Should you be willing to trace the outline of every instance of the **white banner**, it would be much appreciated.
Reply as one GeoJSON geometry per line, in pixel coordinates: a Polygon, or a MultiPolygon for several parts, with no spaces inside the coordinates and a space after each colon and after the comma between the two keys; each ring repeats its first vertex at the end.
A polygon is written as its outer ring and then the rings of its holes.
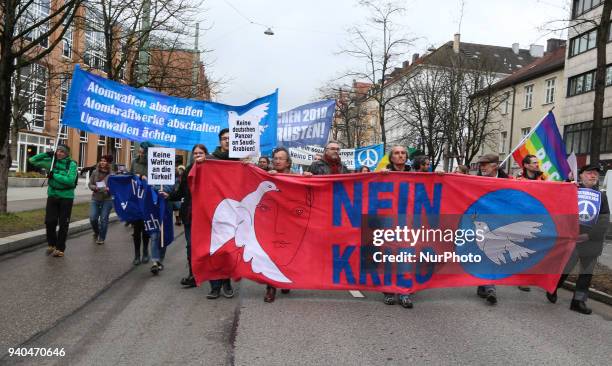
{"type": "Polygon", "coordinates": [[[148,150],[148,166],[147,183],[153,185],[175,185],[175,149],[158,147],[150,147],[148,150]]]}

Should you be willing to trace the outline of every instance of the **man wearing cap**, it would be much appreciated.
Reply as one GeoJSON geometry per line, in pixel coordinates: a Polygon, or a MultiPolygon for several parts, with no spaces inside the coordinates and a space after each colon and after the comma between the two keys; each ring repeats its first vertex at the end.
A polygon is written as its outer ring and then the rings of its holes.
{"type": "Polygon", "coordinates": [[[48,179],[47,199],[45,217],[46,233],[48,245],[47,254],[56,257],[63,257],[66,247],[66,243],[77,178],[77,163],[70,158],[70,150],[67,145],[59,144],[55,152],[51,151],[32,156],[29,161],[32,165],[46,169],[49,172],[47,177],[48,179]],[[55,230],[59,224],[59,231],[55,230]]]}
{"type": "MultiPolygon", "coordinates": [[[[499,155],[490,153],[492,154],[485,154],[478,159],[479,169],[477,175],[481,176],[497,178],[509,179],[509,177],[502,168],[499,167],[499,155]]],[[[477,291],[478,296],[485,299],[489,304],[494,305],[497,303],[496,288],[492,283],[491,285],[478,286],[477,291]]]]}
{"type": "MultiPolygon", "coordinates": [[[[600,204],[599,215],[596,222],[593,226],[580,225],[580,234],[578,238],[576,246],[571,256],[557,285],[557,290],[562,285],[579,260],[580,262],[580,269],[573,298],[569,309],[586,315],[591,314],[592,310],[585,305],[588,298],[588,290],[591,283],[594,268],[598,257],[602,254],[603,248],[603,244],[609,224],[610,214],[607,197],[605,193],[600,195],[600,204]]],[[[590,164],[581,168],[578,173],[579,179],[579,188],[585,188],[599,192],[599,178],[601,171],[597,165],[590,164]]],[[[557,300],[557,291],[546,294],[548,300],[555,304],[557,300]]]]}

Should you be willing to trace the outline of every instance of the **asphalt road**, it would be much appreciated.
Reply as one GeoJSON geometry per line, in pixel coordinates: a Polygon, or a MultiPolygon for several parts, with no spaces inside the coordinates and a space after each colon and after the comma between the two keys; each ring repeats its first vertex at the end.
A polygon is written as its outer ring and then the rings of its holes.
{"type": "Polygon", "coordinates": [[[612,358],[612,307],[591,301],[595,314],[587,316],[568,311],[570,292],[560,292],[559,304],[549,304],[539,288],[525,294],[512,287],[498,289],[500,303],[492,308],[475,296],[475,288],[464,288],[429,290],[416,295],[415,308],[410,310],[382,304],[380,293],[364,293],[364,298],[355,298],[349,292],[293,291],[288,295],[278,294],[276,303],[268,304],[262,302],[264,287],[245,280],[238,284],[238,295],[232,299],[206,300],[207,287],[183,290],[177,282],[185,273],[184,239],[179,239],[169,248],[165,270],[157,277],[152,277],[148,266],[131,267],[132,250],[127,228],[115,223],[110,230],[111,237],[102,248],[93,244],[87,234],[70,241],[66,257],[62,259],[45,257],[42,247],[1,257],[0,262],[0,364],[49,365],[221,365],[402,364],[452,364],[555,365],[564,364],[597,365],[608,364],[612,358]],[[18,345],[25,347],[65,348],[65,357],[7,357],[7,349],[18,345]]]}

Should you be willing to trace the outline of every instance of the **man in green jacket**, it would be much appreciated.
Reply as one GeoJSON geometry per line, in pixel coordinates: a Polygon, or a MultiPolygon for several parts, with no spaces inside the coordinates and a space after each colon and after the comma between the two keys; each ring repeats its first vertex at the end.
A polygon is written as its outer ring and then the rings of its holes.
{"type": "Polygon", "coordinates": [[[46,231],[48,245],[47,254],[51,254],[55,257],[63,257],[66,246],[66,242],[73,203],[77,177],[77,164],[69,157],[70,151],[67,145],[59,144],[55,153],[55,160],[53,160],[54,151],[38,154],[31,157],[28,161],[33,165],[48,170],[48,183],[46,211],[45,217],[46,231]],[[59,223],[59,232],[55,231],[59,223]]]}

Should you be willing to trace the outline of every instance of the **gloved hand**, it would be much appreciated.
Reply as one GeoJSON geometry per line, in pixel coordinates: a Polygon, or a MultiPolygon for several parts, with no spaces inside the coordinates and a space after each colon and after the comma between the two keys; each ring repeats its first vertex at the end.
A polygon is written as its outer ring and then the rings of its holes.
{"type": "Polygon", "coordinates": [[[47,177],[48,179],[52,179],[54,174],[52,170],[51,172],[48,173],[47,177]]]}
{"type": "Polygon", "coordinates": [[[46,152],[47,156],[48,156],[52,158],[54,155],[54,151],[48,151],[46,152]]]}

